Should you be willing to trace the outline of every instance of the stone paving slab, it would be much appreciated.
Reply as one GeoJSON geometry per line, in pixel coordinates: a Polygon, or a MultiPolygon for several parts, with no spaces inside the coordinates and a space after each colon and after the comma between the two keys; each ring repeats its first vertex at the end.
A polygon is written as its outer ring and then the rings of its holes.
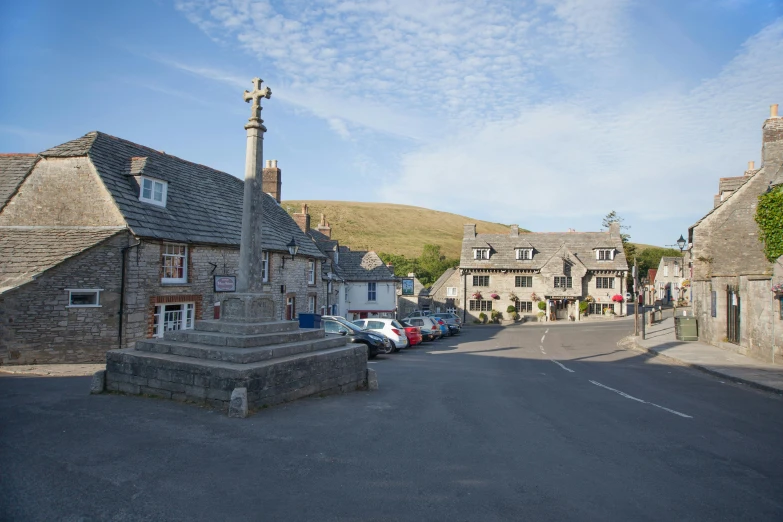
{"type": "Polygon", "coordinates": [[[76,364],[52,364],[30,365],[8,366],[0,367],[0,374],[64,377],[73,376],[84,376],[93,375],[95,372],[106,369],[105,363],[97,363],[93,364],[81,363],[76,364]]]}
{"type": "Polygon", "coordinates": [[[783,365],[767,363],[705,343],[696,341],[680,341],[675,338],[674,321],[671,317],[647,328],[647,338],[643,340],[640,336],[630,336],[622,340],[619,344],[629,345],[636,349],[663,356],[712,374],[774,393],[783,393],[783,365]]]}

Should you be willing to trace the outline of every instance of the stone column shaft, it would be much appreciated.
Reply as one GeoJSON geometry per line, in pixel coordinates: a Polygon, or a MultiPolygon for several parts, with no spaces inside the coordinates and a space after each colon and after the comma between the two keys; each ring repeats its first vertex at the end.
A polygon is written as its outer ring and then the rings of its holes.
{"type": "Polygon", "coordinates": [[[264,197],[262,177],[263,155],[263,136],[266,129],[258,119],[252,119],[245,127],[247,131],[247,140],[242,224],[240,251],[239,268],[237,279],[237,292],[244,293],[262,293],[262,273],[263,203],[264,197]]]}

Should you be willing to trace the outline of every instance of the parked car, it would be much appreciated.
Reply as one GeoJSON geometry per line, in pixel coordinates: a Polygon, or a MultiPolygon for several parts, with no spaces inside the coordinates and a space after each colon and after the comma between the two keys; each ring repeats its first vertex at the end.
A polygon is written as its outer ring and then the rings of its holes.
{"type": "Polygon", "coordinates": [[[456,314],[448,312],[444,313],[436,313],[431,315],[430,317],[436,317],[443,320],[448,326],[453,336],[461,332],[461,320],[456,314]]]}
{"type": "Polygon", "coordinates": [[[404,330],[409,342],[409,346],[415,346],[420,344],[423,342],[423,338],[420,327],[410,326],[404,326],[404,330]]]}
{"type": "Polygon", "coordinates": [[[442,331],[439,325],[436,325],[434,321],[430,318],[425,316],[418,317],[409,318],[405,321],[414,326],[420,326],[423,335],[427,331],[433,336],[433,340],[440,339],[443,335],[442,331]]]}
{"type": "Polygon", "coordinates": [[[416,310],[406,315],[405,319],[417,317],[425,317],[429,315],[431,311],[427,310],[416,310]]]}
{"type": "Polygon", "coordinates": [[[429,329],[425,329],[423,326],[415,325],[411,324],[409,321],[404,319],[405,320],[401,320],[401,324],[405,327],[407,333],[410,329],[415,329],[420,337],[422,342],[427,342],[435,340],[435,335],[429,329]]]}
{"type": "Polygon", "coordinates": [[[439,327],[442,333],[443,337],[448,337],[452,335],[451,331],[446,322],[439,318],[432,316],[428,317],[439,327]]]}
{"type": "Polygon", "coordinates": [[[380,353],[389,353],[392,349],[384,343],[384,339],[381,335],[363,330],[341,317],[337,316],[322,316],[322,323],[327,334],[342,335],[348,337],[349,342],[365,344],[368,349],[368,359],[374,358],[380,353]]]}
{"type": "Polygon", "coordinates": [[[380,333],[387,337],[393,345],[394,352],[399,352],[400,350],[409,346],[408,339],[403,327],[396,319],[380,318],[371,318],[367,319],[359,319],[352,322],[364,330],[375,331],[380,333]]]}

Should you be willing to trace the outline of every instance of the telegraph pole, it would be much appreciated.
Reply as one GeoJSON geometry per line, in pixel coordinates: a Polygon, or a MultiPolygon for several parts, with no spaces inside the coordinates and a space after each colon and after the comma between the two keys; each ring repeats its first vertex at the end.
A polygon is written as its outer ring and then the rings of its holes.
{"type": "Polygon", "coordinates": [[[639,319],[638,315],[639,309],[639,303],[638,282],[638,263],[636,257],[634,258],[633,275],[633,292],[635,304],[634,305],[635,332],[634,336],[639,336],[639,319]]]}

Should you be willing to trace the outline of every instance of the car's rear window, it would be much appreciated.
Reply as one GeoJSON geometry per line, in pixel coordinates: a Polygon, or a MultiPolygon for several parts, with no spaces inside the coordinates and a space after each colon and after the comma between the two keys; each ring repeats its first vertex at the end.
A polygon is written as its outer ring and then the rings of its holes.
{"type": "Polygon", "coordinates": [[[398,321],[394,320],[392,320],[390,324],[394,327],[397,328],[403,328],[403,327],[398,321]]]}

